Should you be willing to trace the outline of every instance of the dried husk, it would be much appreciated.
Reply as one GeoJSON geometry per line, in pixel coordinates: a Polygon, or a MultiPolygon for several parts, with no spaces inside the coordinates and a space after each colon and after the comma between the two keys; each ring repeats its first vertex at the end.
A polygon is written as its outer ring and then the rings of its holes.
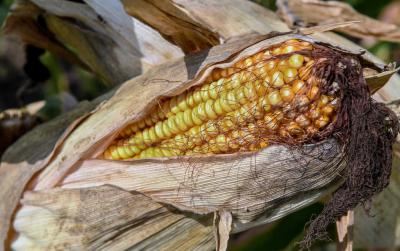
{"type": "MultiPolygon", "coordinates": [[[[90,222],[86,213],[66,213],[68,208],[73,209],[83,208],[87,199],[83,195],[87,189],[96,193],[96,205],[101,215],[94,220],[106,225],[105,217],[107,210],[112,211],[119,206],[115,203],[107,204],[107,209],[98,206],[112,197],[105,186],[70,189],[74,186],[84,186],[78,181],[79,175],[93,167],[91,157],[102,150],[107,142],[111,140],[113,135],[126,124],[141,117],[159,97],[173,95],[199,82],[205,66],[210,66],[225,62],[230,56],[241,52],[240,57],[273,43],[283,40],[284,36],[264,41],[245,51],[241,51],[264,38],[253,36],[235,40],[233,43],[213,48],[200,54],[183,59],[179,59],[150,70],[143,75],[125,83],[116,92],[100,98],[82,109],[76,116],[91,110],[103,100],[107,100],[88,116],[84,117],[73,126],[69,127],[64,135],[69,135],[55,144],[56,140],[73,118],[68,114],[54,122],[52,130],[45,126],[36,130],[22,139],[8,151],[0,168],[0,179],[5,188],[0,193],[5,205],[0,210],[0,238],[6,241],[6,245],[11,245],[11,236],[7,237],[7,233],[14,234],[8,225],[26,184],[30,181],[27,190],[39,190],[25,194],[31,196],[38,194],[33,202],[28,200],[22,203],[27,206],[34,206],[39,210],[24,211],[25,206],[16,214],[15,224],[22,216],[39,219],[50,212],[46,208],[52,205],[58,210],[52,210],[57,219],[47,223],[46,233],[54,232],[54,229],[59,229],[65,219],[78,220],[73,226],[90,222]],[[54,193],[64,198],[56,202],[52,200],[44,204],[39,203],[46,197],[54,193]],[[74,201],[68,196],[69,192],[79,194],[74,201]],[[54,135],[45,134],[49,129],[54,135]],[[66,186],[62,189],[55,187],[59,186],[66,186]],[[16,171],[9,171],[12,167],[16,171]],[[37,172],[45,168],[40,174],[37,172]],[[35,173],[39,174],[32,179],[35,173]],[[60,214],[64,217],[57,218],[60,214]]],[[[308,191],[295,194],[286,193],[288,187],[277,187],[286,192],[279,198],[270,197],[276,206],[266,205],[269,198],[264,198],[264,205],[259,204],[261,200],[256,200],[257,210],[247,213],[243,208],[239,210],[231,207],[235,212],[234,231],[240,231],[257,224],[274,220],[310,203],[340,184],[337,175],[344,166],[340,165],[327,166],[315,163],[316,167],[328,168],[332,175],[314,177],[318,182],[308,191]],[[268,209],[269,214],[252,222],[247,221],[256,218],[263,209],[268,209]]],[[[180,250],[173,243],[180,233],[197,233],[194,229],[205,231],[198,242],[186,242],[186,249],[199,248],[203,250],[211,250],[214,246],[212,238],[212,215],[205,215],[204,220],[194,221],[189,218],[190,224],[183,222],[179,226],[175,225],[155,226],[151,224],[146,226],[159,234],[148,234],[135,244],[129,244],[129,239],[124,236],[123,227],[115,226],[115,229],[122,229],[109,242],[119,241],[133,249],[144,248],[158,238],[162,239],[160,248],[167,247],[180,250]]],[[[229,5],[232,11],[227,12],[227,18],[231,18],[233,27],[241,22],[234,19],[234,14],[241,13],[243,19],[248,20],[241,26],[240,32],[254,30],[266,33],[265,29],[273,29],[264,23],[268,21],[278,23],[276,27],[284,27],[273,14],[251,3],[237,1],[237,5],[212,2],[208,5],[190,4],[186,1],[179,1],[180,8],[186,8],[190,14],[205,12],[209,8],[216,11],[229,5]],[[248,10],[257,9],[256,15],[248,10]],[[251,28],[253,23],[260,23],[251,28]],[[238,7],[247,7],[242,10],[238,7]]],[[[196,195],[190,191],[181,194],[182,183],[174,182],[170,193],[163,188],[152,188],[151,193],[158,191],[153,200],[148,200],[149,207],[158,204],[155,200],[165,202],[186,210],[192,210],[204,213],[222,209],[221,218],[228,219],[226,208],[220,206],[227,198],[219,197],[220,200],[210,205],[193,204],[186,199],[196,195]],[[176,197],[182,201],[175,201],[176,197]]],[[[63,243],[73,244],[77,239],[65,237],[64,233],[75,233],[75,238],[86,237],[82,232],[75,232],[68,227],[62,228],[51,242],[41,239],[40,229],[21,220],[16,228],[21,234],[19,243],[28,244],[26,237],[40,250],[51,250],[60,247],[54,244],[63,243]],[[39,231],[38,236],[32,236],[39,231]]],[[[170,174],[167,169],[182,170],[199,170],[198,162],[207,161],[208,157],[199,157],[194,160],[178,158],[169,160],[167,164],[160,160],[144,160],[136,162],[125,171],[126,176],[131,171],[143,170],[144,166],[153,166],[152,170],[160,177],[170,174]]],[[[266,148],[260,155],[266,155],[278,152],[276,158],[280,156],[290,163],[292,155],[287,156],[288,149],[282,147],[266,148]]],[[[317,36],[332,44],[334,40],[357,53],[359,48],[345,42],[331,34],[317,36]]],[[[217,19],[205,14],[209,27],[218,27],[218,35],[224,30],[229,31],[226,38],[237,34],[232,30],[221,24],[213,26],[217,19]]],[[[318,146],[308,146],[315,150],[329,147],[335,157],[341,159],[335,152],[340,152],[340,147],[333,141],[327,141],[318,146]]],[[[267,167],[262,167],[258,161],[258,156],[242,155],[234,158],[240,158],[261,168],[260,173],[266,175],[267,167]]],[[[121,176],[116,178],[116,183],[129,189],[136,189],[150,190],[144,181],[134,188],[125,180],[118,180],[121,176]]],[[[179,178],[187,188],[193,188],[190,182],[197,182],[196,177],[183,173],[185,176],[179,178]],[[189,177],[189,183],[185,183],[189,177]]],[[[90,250],[89,244],[94,241],[101,246],[101,241],[89,235],[81,243],[83,247],[90,250]]],[[[214,178],[214,184],[221,185],[221,180],[212,175],[197,173],[201,177],[200,184],[205,184],[205,178],[214,178]]],[[[299,171],[293,165],[284,172],[290,176],[290,170],[294,170],[292,179],[299,180],[299,171]]],[[[112,182],[106,177],[101,177],[91,184],[98,185],[112,182]]],[[[121,163],[109,161],[101,164],[115,165],[115,169],[121,169],[121,163]]],[[[98,229],[94,237],[108,233],[109,229],[98,229]]],[[[389,98],[397,95],[397,89],[383,94],[389,98]]],[[[166,217],[174,217],[175,210],[165,212],[166,217]]],[[[239,169],[234,175],[234,182],[240,180],[239,169]]],[[[225,171],[222,165],[213,165],[216,170],[225,171]]],[[[374,66],[374,72],[379,74],[383,68],[374,66]]],[[[125,193],[124,201],[135,195],[125,193]]],[[[149,197],[135,197],[136,202],[149,197]]],[[[281,168],[272,167],[277,172],[282,172],[281,168]]],[[[264,180],[262,185],[274,185],[264,180]]],[[[322,175],[319,173],[311,172],[307,175],[322,175]]],[[[226,156],[215,157],[222,161],[226,156]]],[[[239,188],[236,182],[230,187],[239,188]]],[[[111,57],[107,64],[115,62],[111,57]]],[[[197,234],[188,234],[189,239],[197,234]]],[[[247,172],[243,180],[250,177],[247,172]]],[[[197,187],[197,191],[208,191],[197,187]]],[[[304,189],[310,184],[303,183],[304,189]]],[[[141,177],[147,181],[149,177],[141,177]]],[[[146,228],[143,233],[150,231],[146,228]]],[[[139,205],[136,210],[141,211],[139,205]]],[[[91,172],[94,178],[96,173],[91,172]]],[[[234,166],[234,161],[230,166],[234,166]]]]}
{"type": "MultiPolygon", "coordinates": [[[[184,90],[201,82],[212,69],[218,67],[226,67],[241,59],[258,51],[291,38],[296,38],[317,42],[311,38],[293,34],[287,34],[266,39],[261,36],[249,36],[241,40],[214,47],[204,53],[167,63],[123,84],[108,100],[100,105],[89,115],[80,119],[78,127],[73,126],[68,129],[70,133],[62,142],[48,163],[36,163],[36,170],[45,167],[30,183],[29,187],[39,193],[68,192],[68,190],[53,190],[60,186],[78,191],[108,184],[144,194],[156,201],[169,204],[179,209],[200,214],[215,212],[229,212],[233,217],[233,231],[241,231],[255,225],[275,220],[314,201],[327,192],[340,184],[339,174],[344,167],[343,153],[340,146],[333,140],[329,140],[295,150],[282,146],[269,147],[256,154],[241,154],[201,157],[142,160],[125,162],[102,160],[91,160],[112,140],[113,136],[127,124],[141,118],[162,97],[177,95],[184,90]]],[[[22,235],[14,245],[25,247],[27,240],[38,240],[41,235],[37,233],[39,237],[29,237],[31,228],[26,224],[21,224],[21,217],[41,218],[46,216],[46,212],[40,204],[38,210],[26,210],[31,204],[23,202],[23,207],[18,212],[14,221],[16,230],[22,235]]],[[[68,208],[81,208],[79,204],[67,204],[57,203],[62,212],[68,208]]],[[[69,227],[64,227],[58,236],[61,243],[65,238],[64,233],[71,231],[69,227]]],[[[110,195],[99,192],[98,202],[105,200],[110,195]]],[[[90,250],[88,238],[82,245],[90,250]]],[[[50,231],[59,221],[47,225],[50,231]]],[[[6,157],[2,169],[10,165],[6,157]]],[[[71,219],[78,217],[71,214],[71,219]]],[[[75,243],[69,238],[68,243],[75,243]]],[[[56,202],[50,202],[46,207],[56,202]]],[[[32,196],[35,192],[26,195],[32,196]]]]}
{"type": "Polygon", "coordinates": [[[278,13],[289,26],[301,26],[318,25],[341,22],[352,21],[359,21],[348,27],[338,27],[338,30],[352,36],[363,38],[375,38],[381,40],[396,42],[400,42],[400,27],[394,24],[380,21],[358,13],[350,4],[337,1],[304,0],[303,0],[277,0],[278,13]],[[311,8],[313,11],[309,12],[311,8]]]}

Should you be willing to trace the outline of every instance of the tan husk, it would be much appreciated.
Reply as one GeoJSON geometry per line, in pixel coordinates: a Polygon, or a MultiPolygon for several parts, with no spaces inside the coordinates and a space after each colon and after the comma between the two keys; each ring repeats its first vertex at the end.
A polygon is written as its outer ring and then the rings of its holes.
{"type": "Polygon", "coordinates": [[[31,183],[33,190],[47,190],[58,186],[73,187],[88,187],[106,184],[112,184],[131,191],[137,191],[145,194],[157,201],[173,205],[184,210],[202,214],[224,210],[232,213],[234,217],[234,231],[241,231],[253,225],[271,221],[314,201],[328,190],[337,186],[340,182],[338,175],[343,168],[343,161],[340,148],[335,141],[329,140],[318,145],[306,146],[297,152],[282,146],[268,147],[256,155],[242,154],[230,156],[179,158],[172,158],[168,160],[140,160],[123,163],[117,161],[89,160],[100,153],[117,132],[127,124],[141,118],[162,97],[175,95],[192,86],[200,83],[213,68],[228,66],[241,59],[258,51],[291,38],[298,38],[311,41],[311,38],[290,34],[266,39],[259,36],[250,36],[234,43],[214,47],[208,51],[206,55],[202,54],[165,64],[152,70],[122,85],[115,94],[88,117],[65,139],[62,146],[43,171],[31,183]],[[316,159],[322,151],[325,159],[316,159]],[[258,218],[263,212],[265,217],[258,218]],[[298,161],[303,158],[305,162],[298,161]]]}

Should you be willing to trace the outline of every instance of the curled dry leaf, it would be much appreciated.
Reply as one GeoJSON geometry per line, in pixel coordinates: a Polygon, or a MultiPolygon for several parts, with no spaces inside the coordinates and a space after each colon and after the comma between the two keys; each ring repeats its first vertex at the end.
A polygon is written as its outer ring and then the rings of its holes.
{"type": "Polygon", "coordinates": [[[361,14],[354,10],[349,4],[341,2],[335,1],[303,0],[278,0],[277,2],[278,12],[282,19],[291,26],[305,26],[325,24],[352,21],[360,21],[348,27],[338,28],[339,32],[340,31],[356,37],[364,38],[373,37],[382,40],[396,42],[400,42],[400,28],[393,24],[382,22],[361,14]]]}

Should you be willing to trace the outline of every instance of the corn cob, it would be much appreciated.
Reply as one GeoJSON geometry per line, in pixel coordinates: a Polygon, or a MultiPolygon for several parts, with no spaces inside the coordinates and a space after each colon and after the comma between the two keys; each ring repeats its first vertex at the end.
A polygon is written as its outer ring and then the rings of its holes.
{"type": "Polygon", "coordinates": [[[256,151],[271,144],[284,142],[290,144],[297,144],[311,139],[335,120],[338,98],[333,94],[322,93],[322,80],[312,75],[312,69],[316,61],[309,57],[314,49],[312,43],[296,40],[289,40],[279,45],[265,50],[235,63],[233,67],[225,69],[215,69],[203,84],[162,102],[145,118],[130,125],[122,131],[117,139],[105,150],[103,157],[107,159],[122,159],[177,156],[184,155],[228,153],[242,151],[256,151]]]}

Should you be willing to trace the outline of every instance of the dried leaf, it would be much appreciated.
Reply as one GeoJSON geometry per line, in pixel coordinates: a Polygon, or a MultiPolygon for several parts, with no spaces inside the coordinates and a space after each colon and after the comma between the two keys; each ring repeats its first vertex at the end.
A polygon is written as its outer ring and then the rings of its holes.
{"type": "Polygon", "coordinates": [[[111,186],[103,186],[95,188],[79,189],[54,189],[43,191],[26,193],[22,201],[23,209],[19,211],[14,222],[14,227],[20,234],[11,247],[15,250],[19,251],[30,250],[123,250],[142,250],[148,248],[155,250],[189,250],[197,246],[202,246],[202,250],[212,250],[214,246],[212,221],[210,217],[194,217],[190,218],[172,208],[168,208],[138,193],[130,193],[111,186]],[[150,238],[151,242],[143,241],[150,238]]]}
{"type": "Polygon", "coordinates": [[[161,35],[169,41],[179,46],[186,53],[196,52],[213,46],[219,44],[219,36],[213,32],[207,27],[202,27],[202,25],[191,18],[183,9],[179,8],[169,1],[155,1],[133,0],[124,0],[123,2],[126,12],[132,16],[138,19],[159,31],[161,35]]]}
{"type": "Polygon", "coordinates": [[[353,36],[362,38],[373,37],[382,40],[396,42],[400,42],[400,28],[395,25],[376,20],[361,14],[354,10],[349,4],[341,2],[335,1],[305,0],[278,0],[277,5],[279,14],[288,25],[293,26],[298,25],[302,26],[317,25],[351,21],[359,21],[359,23],[354,23],[353,25],[337,29],[337,30],[353,36]]]}

